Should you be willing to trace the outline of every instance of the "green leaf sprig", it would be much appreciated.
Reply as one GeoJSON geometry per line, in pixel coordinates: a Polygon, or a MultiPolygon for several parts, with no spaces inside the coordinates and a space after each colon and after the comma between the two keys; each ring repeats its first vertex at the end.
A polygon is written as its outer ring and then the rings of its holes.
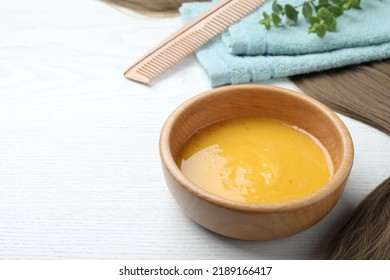
{"type": "Polygon", "coordinates": [[[294,6],[289,4],[283,6],[279,4],[277,0],[272,3],[272,13],[263,12],[263,18],[258,22],[263,25],[268,31],[273,26],[279,27],[283,25],[282,20],[283,16],[285,18],[288,25],[296,25],[298,20],[299,13],[301,12],[303,16],[309,24],[308,33],[316,34],[318,37],[323,38],[327,32],[335,32],[337,27],[337,18],[344,14],[344,11],[352,9],[360,9],[361,0],[307,0],[302,2],[302,4],[294,6]]]}

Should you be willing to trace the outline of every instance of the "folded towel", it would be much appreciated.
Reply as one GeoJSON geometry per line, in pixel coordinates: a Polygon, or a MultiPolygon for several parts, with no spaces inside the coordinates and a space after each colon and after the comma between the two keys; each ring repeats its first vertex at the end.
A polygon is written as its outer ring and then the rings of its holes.
{"type": "MultiPolygon", "coordinates": [[[[314,34],[308,35],[308,25],[305,19],[300,15],[297,25],[291,26],[285,24],[280,28],[273,28],[268,32],[263,26],[258,24],[259,20],[263,18],[262,11],[272,12],[272,0],[266,3],[253,13],[243,19],[237,24],[232,25],[227,31],[223,33],[222,38],[230,53],[238,55],[292,55],[322,52],[345,48],[360,47],[390,42],[390,0],[363,0],[361,4],[362,9],[353,9],[346,11],[344,15],[338,18],[338,25],[337,32],[329,32],[324,38],[320,38],[314,34]]],[[[293,5],[303,4],[303,0],[279,0],[278,2],[282,5],[289,3],[293,5]]]]}
{"type": "MultiPolygon", "coordinates": [[[[226,36],[228,31],[214,39],[196,52],[197,58],[208,74],[210,82],[213,87],[229,84],[239,84],[307,73],[383,59],[390,58],[390,38],[386,41],[363,38],[360,40],[367,42],[363,44],[341,48],[345,43],[336,43],[337,36],[342,36],[339,32],[335,34],[326,34],[332,36],[334,42],[332,50],[324,52],[326,49],[319,50],[322,40],[314,35],[308,35],[306,30],[302,35],[296,34],[288,38],[297,43],[296,49],[300,41],[308,40],[319,41],[318,47],[314,53],[295,55],[269,55],[271,42],[266,37],[273,33],[286,32],[275,28],[269,32],[263,31],[264,27],[258,24],[259,16],[253,24],[254,28],[259,28],[260,32],[266,32],[262,42],[248,35],[253,33],[248,29],[248,33],[241,32],[242,40],[234,40],[239,43],[225,45],[228,37],[232,38],[232,32],[226,36]],[[233,44],[238,49],[242,49],[249,54],[249,49],[261,49],[260,44],[266,51],[267,55],[246,56],[231,54],[233,44]],[[370,44],[374,41],[380,43],[370,44]]],[[[195,2],[182,5],[180,12],[184,22],[187,22],[210,7],[210,3],[199,3],[195,2]]],[[[374,7],[379,11],[387,9],[387,15],[390,15],[389,0],[367,0],[363,2],[376,3],[371,5],[364,5],[361,13],[369,13],[374,20],[376,11],[374,7]],[[372,7],[372,10],[367,11],[368,7],[372,7]]],[[[230,30],[237,29],[234,33],[239,35],[238,28],[244,28],[243,22],[260,13],[256,11],[230,28],[230,30]]],[[[383,15],[383,26],[370,26],[370,30],[379,29],[390,29],[390,17],[383,15]]],[[[278,48],[275,43],[274,50],[282,48],[280,43],[278,48]]],[[[351,33],[362,34],[358,29],[351,33]]],[[[286,54],[293,54],[293,47],[286,54]]],[[[305,44],[299,47],[309,49],[311,45],[307,48],[305,44]]],[[[352,26],[343,26],[338,28],[349,28],[352,26]]],[[[290,29],[300,28],[301,24],[290,29]]],[[[342,17],[349,17],[349,12],[342,17]]],[[[369,25],[369,18],[365,24],[369,25]]],[[[287,40],[284,44],[289,45],[287,40]]],[[[357,17],[356,21],[362,19],[357,17]]],[[[381,37],[377,34],[375,38],[381,37]]],[[[367,35],[368,31],[363,34],[367,35]]]]}

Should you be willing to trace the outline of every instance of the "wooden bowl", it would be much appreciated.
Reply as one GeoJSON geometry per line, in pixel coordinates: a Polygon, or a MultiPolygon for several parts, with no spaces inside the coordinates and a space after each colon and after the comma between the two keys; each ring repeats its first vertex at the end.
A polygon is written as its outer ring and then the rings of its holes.
{"type": "Polygon", "coordinates": [[[217,88],[194,97],[179,106],[168,118],[162,129],[160,139],[160,153],[165,179],[170,191],[175,199],[187,215],[197,223],[212,231],[228,237],[246,240],[270,240],[288,236],[302,231],[315,224],[328,214],[341,196],[349,176],[353,161],[353,144],[348,130],[335,113],[319,102],[312,98],[292,91],[276,87],[256,85],[240,85],[217,88]],[[253,204],[233,201],[225,199],[210,193],[191,182],[182,174],[175,161],[179,154],[183,145],[198,129],[214,122],[233,117],[252,115],[275,118],[298,126],[315,136],[326,148],[331,158],[334,170],[334,174],[330,181],[318,190],[301,198],[285,202],[269,204],[253,204]]]}

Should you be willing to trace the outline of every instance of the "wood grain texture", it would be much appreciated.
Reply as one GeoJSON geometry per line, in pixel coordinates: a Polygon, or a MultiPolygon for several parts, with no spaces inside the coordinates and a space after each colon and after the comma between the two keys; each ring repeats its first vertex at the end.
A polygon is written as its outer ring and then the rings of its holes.
{"type": "Polygon", "coordinates": [[[208,91],[189,100],[175,110],[165,123],[161,133],[160,142],[160,152],[167,184],[175,199],[187,214],[195,221],[214,232],[230,237],[245,240],[271,240],[292,235],[306,229],[324,218],[335,205],[343,191],[353,163],[353,144],[349,132],[337,115],[320,103],[309,97],[287,90],[275,87],[255,85],[242,85],[218,88],[208,91]],[[182,148],[189,138],[201,128],[222,120],[244,116],[256,116],[277,119],[303,129],[320,141],[330,155],[334,173],[332,179],[320,189],[304,197],[291,201],[268,204],[252,204],[233,201],[219,197],[204,190],[187,179],[179,169],[176,163],[180,155],[182,148]]]}
{"type": "MultiPolygon", "coordinates": [[[[189,98],[210,88],[206,74],[191,55],[167,71],[163,79],[158,79],[151,88],[124,79],[122,73],[130,61],[134,61],[149,48],[179,28],[182,24],[179,18],[156,19],[133,13],[125,15],[99,1],[53,0],[20,1],[1,0],[0,19],[0,252],[0,259],[272,259],[299,259],[322,258],[328,242],[346,220],[350,211],[388,175],[390,170],[390,142],[387,136],[361,123],[342,117],[350,131],[355,145],[355,160],[351,175],[341,200],[325,219],[308,230],[288,238],[270,242],[247,242],[221,237],[202,228],[185,216],[170,195],[162,174],[158,148],[158,140],[161,128],[168,115],[180,104],[189,98]]],[[[295,86],[286,80],[273,80],[266,83],[291,88],[295,86]]]]}

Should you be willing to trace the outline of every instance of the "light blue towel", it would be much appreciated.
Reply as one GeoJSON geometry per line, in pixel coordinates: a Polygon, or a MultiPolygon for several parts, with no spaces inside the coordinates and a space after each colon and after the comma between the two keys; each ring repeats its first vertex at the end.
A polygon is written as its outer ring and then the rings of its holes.
{"type": "MultiPolygon", "coordinates": [[[[305,19],[300,16],[297,26],[290,26],[286,24],[280,28],[273,28],[269,33],[263,26],[258,24],[259,20],[263,18],[262,11],[272,12],[272,1],[270,1],[260,7],[257,11],[242,19],[239,24],[232,25],[227,31],[223,33],[222,38],[230,53],[240,55],[291,55],[313,53],[328,51],[344,48],[359,47],[370,45],[376,45],[390,41],[390,0],[363,0],[361,4],[362,9],[353,9],[346,11],[344,15],[338,18],[338,24],[337,33],[329,32],[323,39],[313,34],[309,35],[307,33],[308,26],[305,19]]],[[[294,5],[302,4],[303,0],[279,0],[278,2],[283,5],[287,3],[294,5]]]]}
{"type": "MultiPolygon", "coordinates": [[[[382,25],[374,26],[369,24],[370,18],[366,19],[367,30],[374,31],[375,36],[369,37],[366,31],[360,41],[355,39],[355,45],[346,45],[349,37],[343,37],[340,31],[335,34],[328,34],[330,39],[326,39],[328,43],[321,43],[323,39],[318,38],[314,35],[308,35],[305,28],[304,34],[291,36],[285,39],[293,40],[296,44],[280,43],[282,36],[275,40],[280,45],[271,43],[270,38],[276,37],[279,33],[284,32],[275,28],[269,32],[263,31],[264,27],[259,25],[259,11],[256,11],[233,26],[227,31],[210,42],[196,52],[197,58],[206,71],[213,87],[230,84],[236,84],[252,82],[307,73],[383,59],[390,58],[390,5],[389,0],[366,0],[362,3],[372,3],[363,6],[362,15],[369,9],[372,20],[376,17],[376,9],[381,13],[386,10],[381,19],[382,25]],[[257,19],[252,28],[265,33],[262,40],[252,37],[253,33],[252,29],[245,29],[246,21],[253,17],[257,19]],[[238,55],[231,53],[234,49],[236,53],[254,54],[254,49],[259,50],[263,49],[267,55],[238,55]],[[300,45],[301,41],[307,41],[318,42],[316,49],[309,43],[300,45]],[[270,49],[274,50],[278,55],[270,55],[270,49]],[[290,55],[301,51],[305,54],[290,55]],[[239,32],[240,28],[248,32],[239,32]],[[383,32],[376,32],[379,28],[383,32]],[[333,46],[327,50],[326,46],[333,46]],[[339,39],[342,43],[337,43],[339,39]]],[[[210,7],[210,3],[195,3],[183,4],[180,10],[183,20],[187,22],[210,7]]],[[[343,26],[339,23],[339,28],[353,28],[353,25],[343,26]]],[[[351,34],[364,34],[360,30],[355,30],[351,34]]],[[[349,12],[341,17],[350,17],[349,12]]],[[[299,24],[298,30],[301,26],[308,27],[304,24],[299,24]]],[[[291,30],[298,27],[290,27],[291,30]]]]}

